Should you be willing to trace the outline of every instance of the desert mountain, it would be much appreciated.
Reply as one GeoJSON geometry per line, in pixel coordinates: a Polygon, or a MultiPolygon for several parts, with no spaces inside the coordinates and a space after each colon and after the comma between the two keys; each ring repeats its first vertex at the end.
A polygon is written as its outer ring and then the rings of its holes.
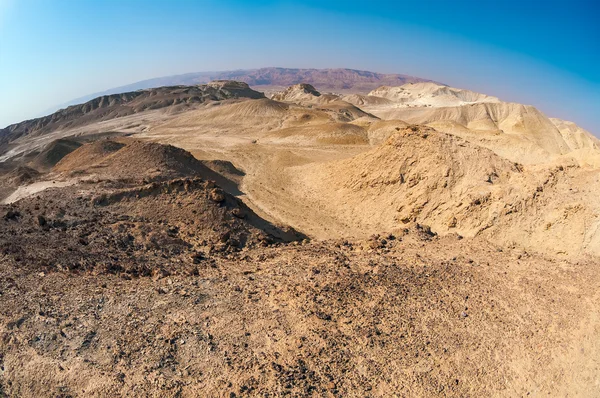
{"type": "Polygon", "coordinates": [[[43,135],[47,133],[70,129],[102,121],[115,119],[147,111],[169,107],[170,111],[181,111],[187,107],[212,101],[241,98],[264,98],[263,94],[250,89],[246,83],[226,81],[217,81],[197,86],[184,86],[162,87],[118,94],[105,95],[79,105],[74,105],[44,117],[30,120],[8,126],[0,131],[0,155],[10,149],[10,143],[24,137],[33,137],[43,135]]]}
{"type": "Polygon", "coordinates": [[[487,148],[508,159],[525,164],[549,163],[565,157],[577,164],[600,166],[599,160],[596,155],[600,142],[590,133],[569,122],[549,118],[533,106],[504,102],[495,97],[431,83],[417,83],[394,87],[381,87],[372,91],[367,96],[343,96],[344,100],[355,104],[364,110],[384,120],[399,120],[414,124],[426,124],[439,130],[459,136],[487,148]]]}
{"type": "Polygon", "coordinates": [[[1,131],[3,140],[9,138],[13,140],[27,134],[42,134],[56,129],[79,125],[93,121],[112,119],[153,109],[189,103],[212,101],[241,97],[254,98],[261,98],[265,96],[260,93],[252,90],[246,84],[228,81],[216,81],[203,85],[187,87],[182,86],[162,87],[110,95],[101,96],[85,103],[69,107],[45,117],[30,120],[8,126],[1,131]]]}
{"type": "Polygon", "coordinates": [[[165,86],[190,85],[204,84],[216,80],[233,80],[243,82],[258,90],[273,87],[285,87],[302,83],[310,84],[324,91],[352,90],[362,93],[366,93],[382,85],[397,86],[412,82],[426,82],[431,80],[400,74],[386,74],[342,68],[334,69],[306,69],[269,67],[267,68],[214,72],[202,72],[156,78],[142,81],[128,85],[115,88],[76,99],[67,103],[62,107],[86,102],[94,98],[107,95],[165,86]]]}

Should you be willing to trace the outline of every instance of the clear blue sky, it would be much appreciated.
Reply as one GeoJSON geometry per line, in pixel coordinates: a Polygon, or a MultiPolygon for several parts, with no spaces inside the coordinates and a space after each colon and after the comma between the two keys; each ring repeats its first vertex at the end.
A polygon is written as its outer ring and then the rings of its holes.
{"type": "Polygon", "coordinates": [[[345,67],[392,73],[406,73],[497,96],[501,99],[535,105],[550,116],[571,120],[600,136],[600,0],[475,0],[345,1],[329,0],[284,1],[252,0],[141,1],[137,0],[0,0],[0,126],[37,116],[53,106],[87,94],[149,78],[189,72],[237,69],[270,66],[295,67],[345,67]]]}

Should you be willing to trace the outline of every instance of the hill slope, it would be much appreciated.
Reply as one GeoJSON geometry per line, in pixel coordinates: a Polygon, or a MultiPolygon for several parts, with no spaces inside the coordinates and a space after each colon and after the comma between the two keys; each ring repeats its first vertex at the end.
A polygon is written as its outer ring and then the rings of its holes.
{"type": "Polygon", "coordinates": [[[474,92],[469,90],[459,89],[438,84],[431,82],[423,82],[421,83],[410,83],[397,87],[393,87],[383,86],[371,91],[368,96],[384,98],[397,103],[410,104],[414,106],[457,106],[471,103],[492,102],[501,102],[498,98],[474,92]]]}
{"type": "Polygon", "coordinates": [[[0,154],[6,151],[9,143],[24,136],[34,136],[84,125],[100,121],[110,120],[150,110],[178,105],[193,104],[236,98],[264,98],[263,94],[251,89],[245,83],[226,81],[216,81],[204,85],[196,86],[175,86],[121,93],[101,96],[80,105],[74,105],[47,116],[14,124],[0,130],[0,154]]]}
{"type": "Polygon", "coordinates": [[[547,163],[568,158],[573,162],[582,165],[600,165],[600,142],[591,134],[575,125],[549,118],[533,106],[503,102],[497,98],[474,92],[430,83],[417,83],[394,87],[381,87],[372,91],[366,96],[344,96],[345,101],[357,104],[366,111],[385,120],[400,120],[414,124],[427,124],[438,130],[456,135],[489,149],[508,159],[525,164],[547,163]]]}
{"type": "Polygon", "coordinates": [[[406,224],[415,223],[426,224],[439,234],[457,233],[464,236],[485,236],[494,242],[509,246],[516,243],[533,251],[578,255],[584,253],[600,254],[600,208],[593,197],[599,186],[597,171],[575,167],[525,167],[507,160],[490,151],[456,136],[425,127],[411,126],[394,134],[382,146],[348,159],[324,164],[311,164],[290,170],[296,177],[291,190],[307,206],[328,214],[335,214],[345,228],[340,232],[353,236],[396,230],[406,224]]]}
{"type": "Polygon", "coordinates": [[[48,145],[34,158],[32,160],[30,164],[33,168],[39,171],[47,171],[53,167],[63,158],[81,146],[81,143],[75,141],[64,139],[60,139],[55,141],[54,141],[48,145]]]}

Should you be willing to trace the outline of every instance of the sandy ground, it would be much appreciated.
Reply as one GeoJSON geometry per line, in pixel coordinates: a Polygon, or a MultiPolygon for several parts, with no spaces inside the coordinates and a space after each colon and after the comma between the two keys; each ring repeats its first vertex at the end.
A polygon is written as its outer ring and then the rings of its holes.
{"type": "Polygon", "coordinates": [[[52,180],[54,181],[45,181],[35,182],[31,184],[19,187],[11,194],[2,201],[2,204],[10,204],[19,200],[33,195],[46,189],[51,188],[57,188],[69,186],[75,184],[78,180],[58,181],[52,180]]]}

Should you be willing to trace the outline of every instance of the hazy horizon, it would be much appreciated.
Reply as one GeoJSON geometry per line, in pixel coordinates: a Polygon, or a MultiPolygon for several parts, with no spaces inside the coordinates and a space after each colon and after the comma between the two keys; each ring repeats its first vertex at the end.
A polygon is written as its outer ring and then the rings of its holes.
{"type": "Polygon", "coordinates": [[[177,1],[166,3],[155,1],[57,2],[0,0],[0,86],[3,96],[0,127],[38,116],[49,109],[77,98],[147,79],[187,73],[271,67],[308,68],[345,68],[410,75],[492,95],[508,101],[534,105],[549,116],[572,121],[600,136],[600,74],[598,68],[600,28],[594,22],[599,7],[592,1],[555,1],[522,3],[510,1],[501,3],[466,1],[449,3],[443,1],[415,2],[353,1],[332,1],[325,4],[315,1],[177,1]]]}

